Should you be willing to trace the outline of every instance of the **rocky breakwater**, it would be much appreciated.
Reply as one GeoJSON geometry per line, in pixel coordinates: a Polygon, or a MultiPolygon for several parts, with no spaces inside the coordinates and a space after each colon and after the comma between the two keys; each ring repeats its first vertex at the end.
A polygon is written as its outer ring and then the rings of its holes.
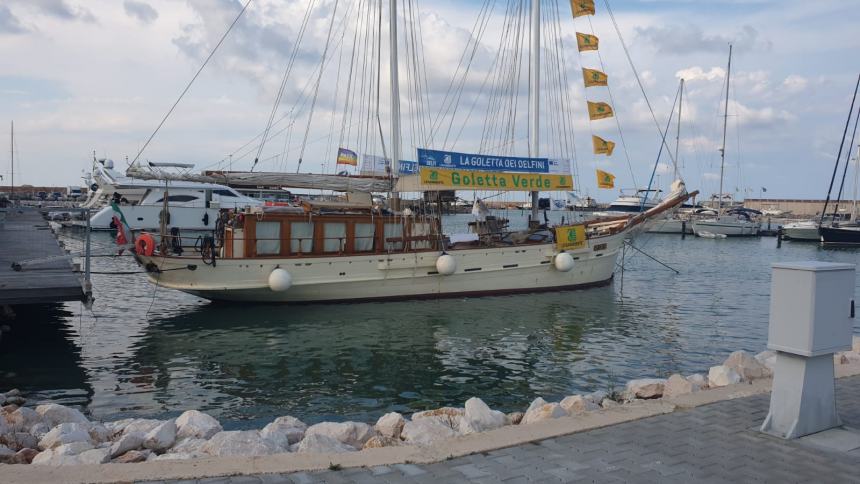
{"type": "MultiPolygon", "coordinates": [[[[281,453],[336,453],[355,452],[363,449],[409,445],[430,446],[467,435],[490,431],[510,425],[528,425],[538,422],[567,417],[574,417],[643,400],[664,399],[669,402],[687,394],[771,377],[776,358],[774,352],[766,351],[753,356],[741,350],[730,354],[722,364],[710,368],[707,374],[672,375],[667,378],[647,378],[628,381],[622,391],[602,392],[567,396],[559,402],[548,402],[539,396],[522,412],[505,413],[491,408],[478,397],[469,398],[462,407],[446,407],[414,413],[408,417],[395,412],[385,414],[373,424],[358,422],[324,422],[309,426],[292,416],[279,417],[259,430],[225,431],[215,418],[199,411],[189,410],[170,420],[126,419],[103,423],[90,420],[78,410],[56,404],[39,405],[34,408],[27,407],[23,396],[16,389],[0,395],[3,405],[0,415],[0,463],[46,465],[123,463],[225,456],[257,456],[281,453]]],[[[836,365],[860,363],[860,338],[855,338],[853,350],[834,355],[836,365]]]]}

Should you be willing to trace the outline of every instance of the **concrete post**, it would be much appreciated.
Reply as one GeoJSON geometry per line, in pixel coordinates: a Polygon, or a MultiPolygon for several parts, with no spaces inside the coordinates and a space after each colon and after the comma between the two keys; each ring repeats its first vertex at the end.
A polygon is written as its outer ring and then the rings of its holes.
{"type": "Polygon", "coordinates": [[[761,428],[765,432],[787,439],[792,439],[842,425],[836,411],[833,353],[851,348],[853,321],[853,299],[855,283],[855,266],[851,264],[817,262],[773,263],[768,348],[777,352],[769,412],[761,428]]]}

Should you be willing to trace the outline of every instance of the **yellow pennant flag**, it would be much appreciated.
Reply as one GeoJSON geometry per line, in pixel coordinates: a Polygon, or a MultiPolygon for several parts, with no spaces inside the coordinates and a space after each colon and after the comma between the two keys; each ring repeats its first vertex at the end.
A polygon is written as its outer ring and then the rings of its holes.
{"type": "Polygon", "coordinates": [[[614,188],[614,182],[615,176],[610,173],[597,169],[596,172],[597,176],[598,188],[606,188],[604,189],[614,188]]]}
{"type": "Polygon", "coordinates": [[[582,69],[585,87],[602,86],[607,86],[608,80],[608,76],[604,73],[598,70],[592,69],[584,68],[582,69]]]}
{"type": "Polygon", "coordinates": [[[579,52],[598,50],[598,46],[599,42],[598,37],[588,34],[581,33],[577,32],[576,35],[579,52]]]}
{"type": "Polygon", "coordinates": [[[615,146],[614,142],[605,140],[592,134],[593,149],[594,154],[604,154],[611,157],[615,146]]]}
{"type": "Polygon", "coordinates": [[[595,6],[593,0],[571,0],[571,6],[574,18],[586,15],[595,15],[595,6]]]}
{"type": "Polygon", "coordinates": [[[588,111],[590,120],[597,120],[611,117],[614,115],[611,107],[609,104],[602,102],[593,102],[587,101],[588,111]]]}

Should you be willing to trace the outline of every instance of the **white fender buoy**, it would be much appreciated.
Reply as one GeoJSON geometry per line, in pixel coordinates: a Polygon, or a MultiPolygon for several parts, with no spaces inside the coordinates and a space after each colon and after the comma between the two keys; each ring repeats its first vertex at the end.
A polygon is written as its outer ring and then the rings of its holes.
{"type": "Polygon", "coordinates": [[[289,272],[280,268],[275,268],[270,274],[268,278],[268,284],[271,290],[278,292],[282,292],[288,290],[291,286],[292,282],[292,278],[289,272]]]}
{"type": "Polygon", "coordinates": [[[437,271],[440,275],[449,275],[454,274],[457,268],[457,264],[456,259],[452,256],[448,254],[441,254],[437,259],[435,264],[437,271]]]}
{"type": "Polygon", "coordinates": [[[563,252],[556,255],[554,259],[554,265],[556,269],[561,272],[567,272],[573,269],[575,262],[572,256],[565,252],[563,252]]]}

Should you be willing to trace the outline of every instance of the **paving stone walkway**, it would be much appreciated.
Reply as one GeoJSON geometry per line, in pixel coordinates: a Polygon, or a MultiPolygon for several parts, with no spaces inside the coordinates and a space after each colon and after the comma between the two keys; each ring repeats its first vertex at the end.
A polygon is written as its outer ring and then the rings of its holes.
{"type": "MultiPolygon", "coordinates": [[[[407,464],[369,468],[357,468],[332,471],[201,479],[200,484],[321,483],[363,484],[368,483],[472,483],[589,482],[682,483],[699,482],[718,483],[761,482],[788,483],[797,482],[860,483],[860,449],[846,453],[827,450],[796,441],[788,442],[762,434],[756,430],[766,416],[769,403],[769,394],[717,403],[595,430],[428,465],[407,464]]],[[[844,425],[860,429],[860,377],[839,380],[837,384],[837,403],[844,425]]]]}

